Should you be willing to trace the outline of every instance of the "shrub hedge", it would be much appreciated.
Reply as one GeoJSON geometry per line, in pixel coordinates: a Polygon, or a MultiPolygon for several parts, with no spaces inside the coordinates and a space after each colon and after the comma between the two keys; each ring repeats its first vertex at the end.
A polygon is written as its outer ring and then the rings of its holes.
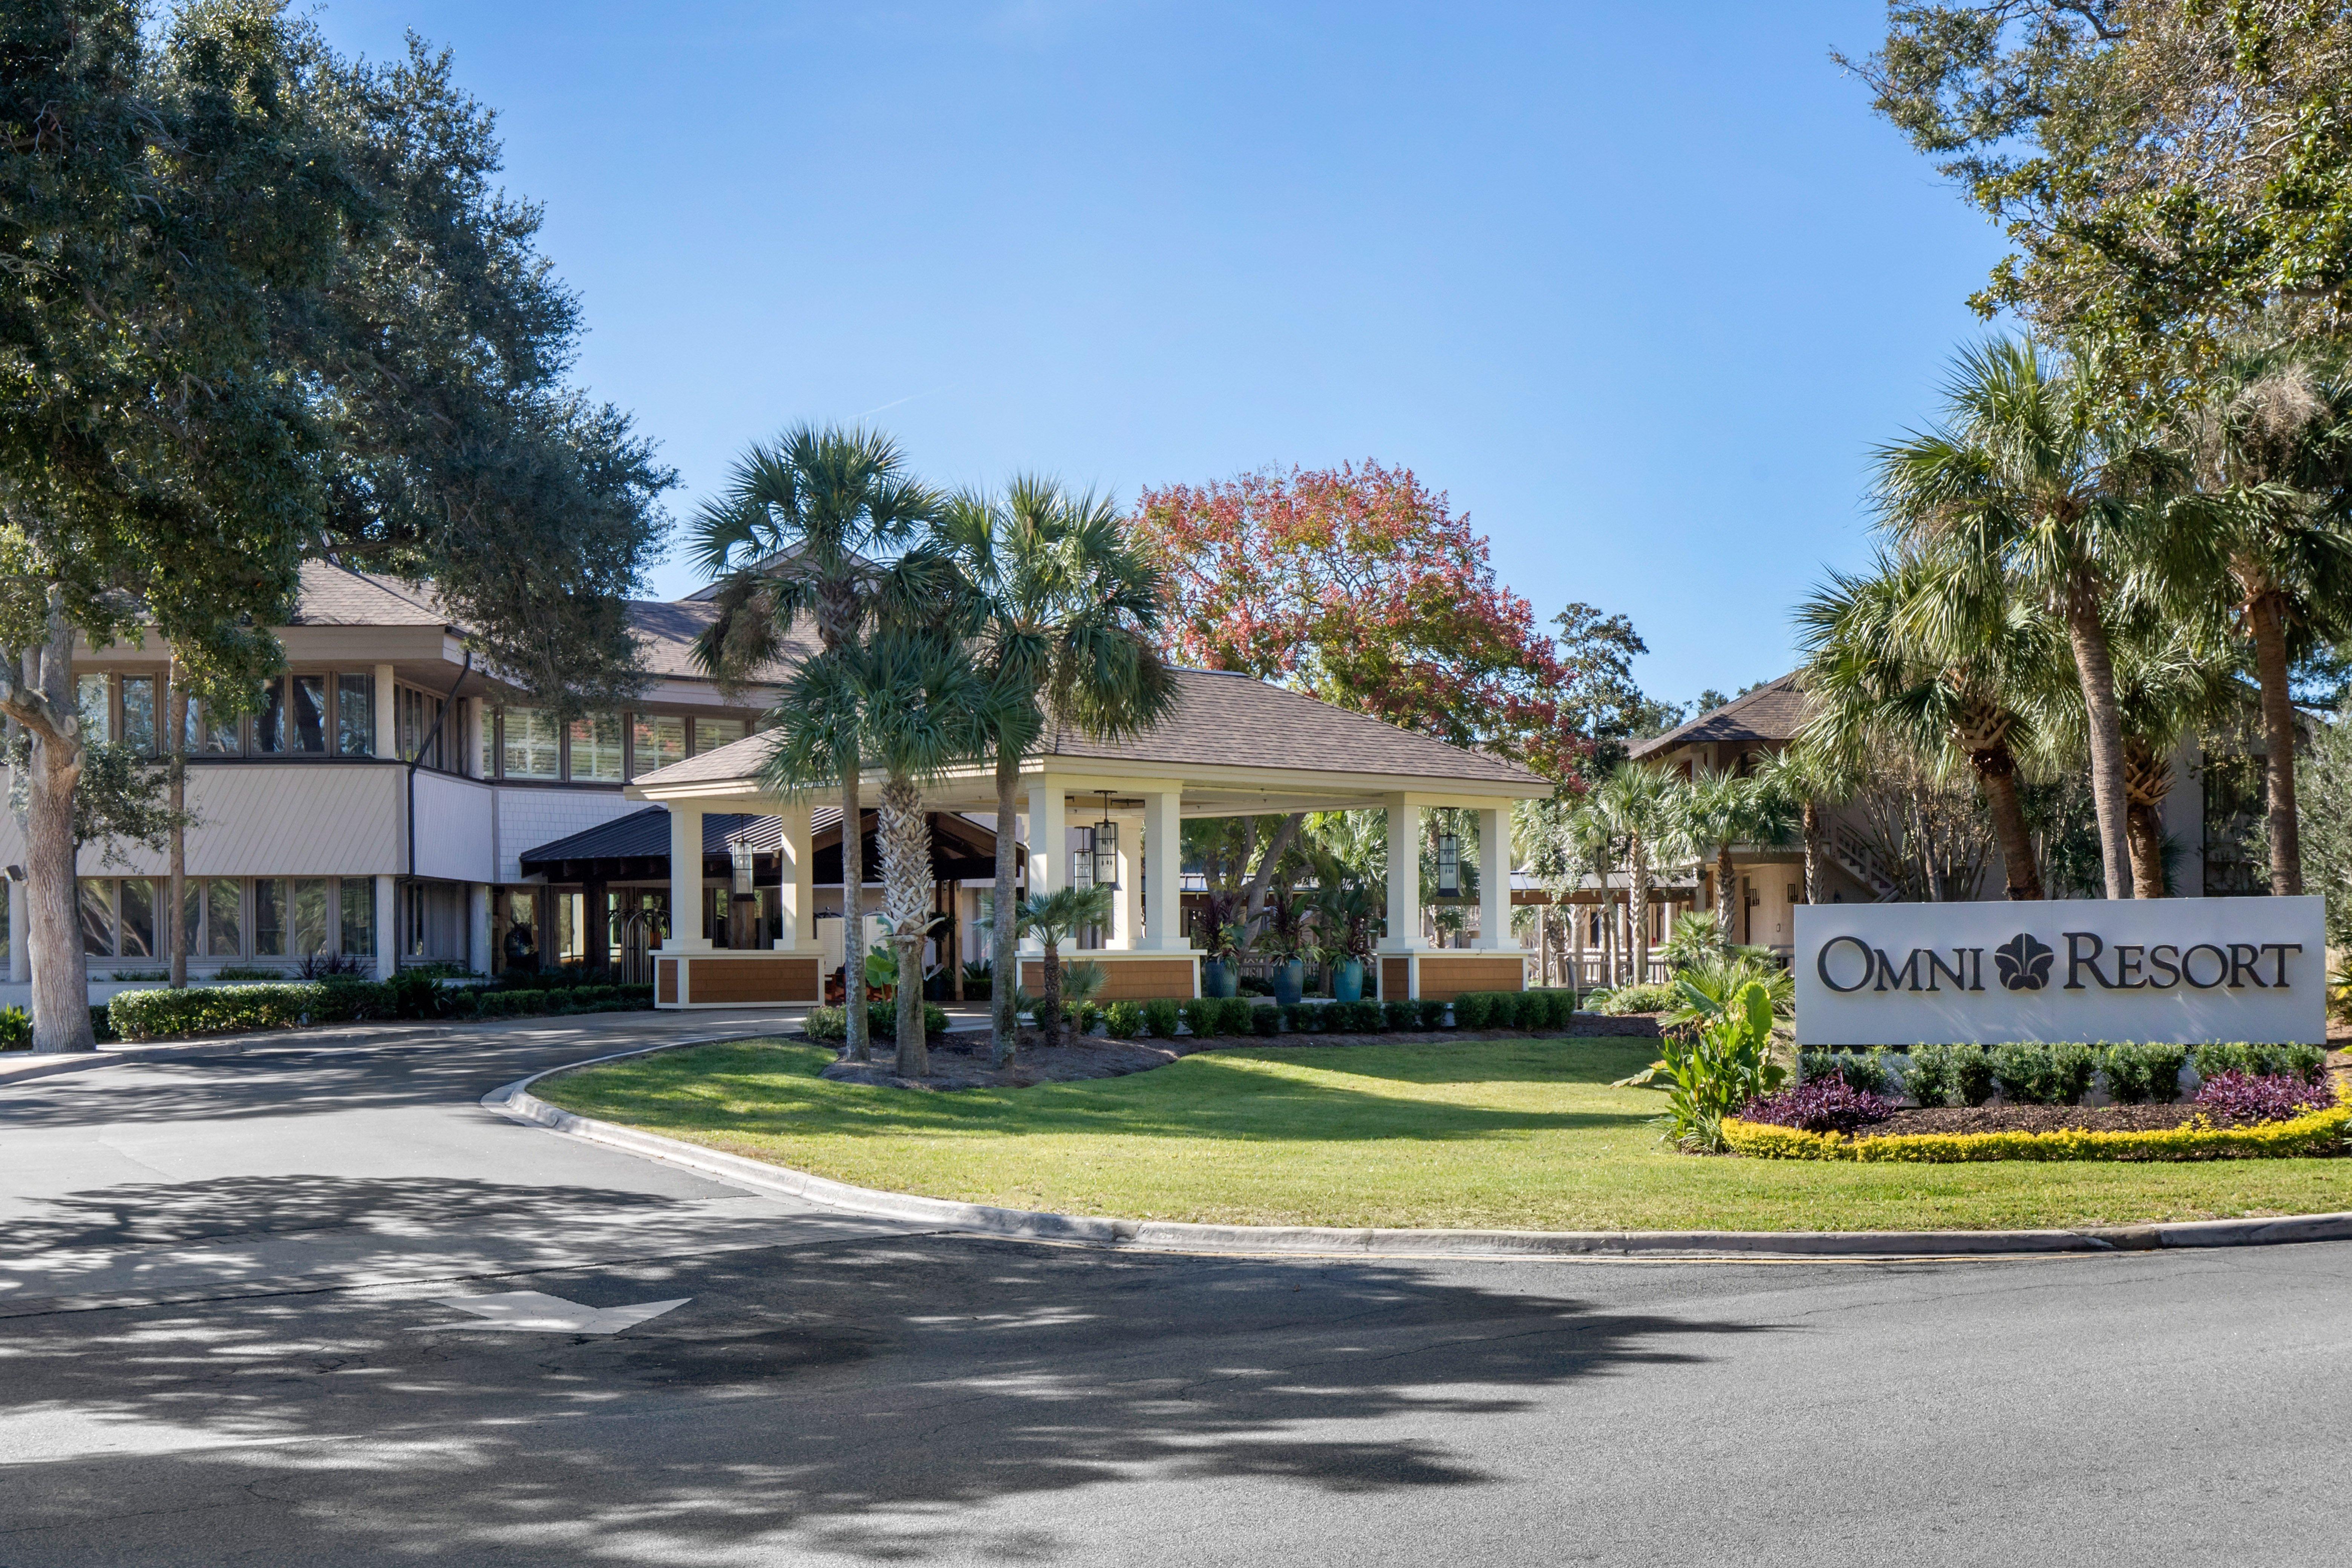
{"type": "Polygon", "coordinates": [[[653,1006],[652,987],[573,984],[523,989],[449,987],[425,976],[404,976],[383,983],[348,979],[264,984],[120,992],[107,1005],[92,1008],[94,1026],[104,1020],[100,1037],[145,1040],[370,1020],[442,1017],[485,1018],[643,1009],[653,1006]]]}
{"type": "Polygon", "coordinates": [[[2151,1160],[2316,1156],[2334,1153],[2342,1147],[2352,1106],[2341,1102],[2302,1117],[2243,1127],[2219,1128],[2200,1118],[2178,1128],[2140,1131],[2061,1130],[2049,1131],[1905,1134],[1853,1137],[1727,1119],[1722,1124],[1726,1142],[1734,1152],[1759,1158],[1838,1160],[1871,1163],[1967,1163],[2004,1160],[2050,1161],[2151,1160]]]}
{"type": "Polygon", "coordinates": [[[1153,1037],[1172,1040],[1180,1025],[1181,1014],[1176,1001],[1162,998],[1147,1001],[1141,1005],[1144,1021],[1153,1037]]]}
{"type": "Polygon", "coordinates": [[[1145,1026],[1144,1010],[1139,1004],[1130,1001],[1114,1001],[1104,1006],[1103,1013],[1107,1033],[1110,1037],[1130,1039],[1142,1037],[1145,1026]]]}
{"type": "MultiPolygon", "coordinates": [[[[812,1009],[803,1025],[803,1032],[812,1039],[828,1043],[846,1040],[846,1008],[842,1006],[821,1006],[812,1009]]],[[[896,1002],[869,1002],[867,1007],[868,1037],[871,1042],[895,1042],[898,1026],[896,1002]]],[[[934,1038],[946,1033],[950,1019],[944,1008],[935,1004],[924,1004],[924,1020],[927,1037],[934,1038]]]]}

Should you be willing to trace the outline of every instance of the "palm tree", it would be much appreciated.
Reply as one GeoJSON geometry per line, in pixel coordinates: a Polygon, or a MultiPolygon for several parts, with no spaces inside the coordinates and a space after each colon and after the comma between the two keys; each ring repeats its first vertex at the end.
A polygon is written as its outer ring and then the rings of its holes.
{"type": "MultiPolygon", "coordinates": [[[[1609,888],[1609,875],[1617,862],[1619,835],[1589,791],[1568,813],[1560,827],[1567,861],[1581,868],[1593,870],[1598,887],[1602,970],[1613,984],[1618,974],[1617,937],[1613,903],[1609,888]]],[[[1572,907],[1571,918],[1581,919],[1572,907]]],[[[1580,936],[1575,945],[1581,948],[1580,936]]],[[[1582,985],[1580,973],[1576,984],[1582,985]]]]}
{"type": "Polygon", "coordinates": [[[885,910],[891,923],[891,943],[898,949],[897,1025],[898,1073],[907,1078],[929,1075],[922,992],[922,947],[934,922],[931,844],[921,786],[948,768],[982,755],[1004,720],[1003,693],[976,669],[961,640],[936,630],[885,629],[846,658],[854,672],[863,758],[883,774],[878,814],[885,910]]]}
{"type": "Polygon", "coordinates": [[[2221,598],[2234,609],[2253,649],[2264,740],[2271,890],[2285,896],[2303,892],[2294,757],[2296,725],[2288,676],[2292,661],[2318,638],[2341,638],[2352,618],[2352,532],[2340,507],[2352,455],[2352,379],[2341,363],[2316,361],[2299,344],[2235,354],[2205,381],[2206,395],[2182,419],[2182,434],[2193,454],[2200,494],[2198,533],[2210,556],[2182,585],[2192,605],[2221,598]]]}
{"type": "MultiPolygon", "coordinates": [[[[1044,950],[1042,992],[1034,1013],[1045,1045],[1059,1044],[1066,1032],[1066,1021],[1061,1016],[1062,969],[1058,947],[1077,931],[1110,918],[1114,890],[1105,885],[1084,888],[1066,887],[1045,894],[1031,894],[1015,909],[1015,932],[1037,936],[1044,950]]],[[[999,984],[1006,984],[1001,972],[999,984]]]]}
{"type": "Polygon", "coordinates": [[[1651,870],[1654,859],[1673,858],[1682,843],[1673,806],[1674,781],[1664,772],[1631,761],[1616,767],[1592,793],[1594,806],[1625,847],[1625,861],[1629,873],[1632,962],[1631,984],[1640,984],[1647,982],[1649,941],[1647,921],[1651,870]]]}
{"type": "Polygon", "coordinates": [[[2032,739],[2032,720],[2054,683],[2066,680],[2063,636],[2034,599],[2006,591],[2007,584],[1985,585],[1934,559],[1914,555],[1881,563],[1871,575],[1839,575],[1806,601],[1797,616],[1808,658],[1804,684],[1813,710],[1808,731],[1816,756],[1853,756],[1890,742],[1923,755],[1942,752],[1967,762],[1988,810],[2011,900],[2041,900],[2044,889],[2019,791],[2018,753],[2032,739]]]}
{"type": "MultiPolygon", "coordinates": [[[[1168,713],[1175,700],[1175,682],[1156,645],[1164,604],[1161,574],[1129,542],[1116,508],[1095,495],[1066,495],[1050,479],[1014,479],[1000,501],[967,494],[947,508],[937,527],[938,542],[960,563],[979,603],[978,661],[998,689],[998,725],[993,739],[998,824],[994,900],[999,910],[1013,907],[1013,835],[1022,763],[1049,726],[1070,724],[1097,736],[1115,737],[1150,729],[1168,713]]],[[[1016,1039],[1015,1001],[1009,977],[1016,973],[1015,922],[998,921],[993,929],[992,966],[1000,980],[992,995],[992,1058],[1001,1066],[1016,1039]]],[[[1150,875],[1175,876],[1178,868],[1154,867],[1150,875]]]]}
{"type": "Polygon", "coordinates": [[[1680,837],[1698,854],[1713,849],[1717,883],[1717,916],[1720,941],[1727,945],[1733,942],[1734,899],[1733,848],[1736,844],[1774,844],[1785,842],[1794,826],[1795,809],[1787,799],[1755,778],[1724,771],[1702,769],[1674,791],[1669,802],[1680,837]]]}
{"type": "Polygon", "coordinates": [[[2180,473],[2177,458],[2105,413],[2095,364],[2082,359],[2052,364],[2030,341],[1991,342],[1964,353],[1948,390],[1946,424],[1878,451],[1877,499],[1886,523],[1900,542],[1938,557],[1961,588],[1987,598],[2011,588],[2033,595],[2064,626],[2072,647],[2084,708],[2107,897],[2131,897],[2124,748],[2104,604],[2178,544],[2177,518],[2163,498],[2180,473]]]}
{"type": "MultiPolygon", "coordinates": [[[[876,431],[803,425],[772,443],[755,444],[736,465],[721,492],[702,508],[690,530],[690,557],[715,583],[716,618],[696,642],[696,658],[724,689],[734,689],[806,649],[811,629],[818,654],[838,656],[856,646],[887,606],[935,604],[947,564],[935,551],[910,547],[939,510],[938,496],[909,475],[897,445],[876,431]]],[[[811,719],[831,739],[810,743],[835,767],[842,800],[844,973],[848,991],[847,1043],[852,1059],[866,1060],[869,1051],[863,991],[864,957],[861,760],[855,738],[856,703],[842,713],[811,719]]],[[[845,668],[827,675],[827,696],[839,699],[845,668]]],[[[675,922],[688,919],[692,911],[672,911],[675,922]]],[[[801,776],[785,767],[774,778],[801,776]]],[[[774,717],[792,718],[781,704],[774,717]]]]}
{"type": "Polygon", "coordinates": [[[1824,807],[1850,798],[1857,784],[1856,770],[1847,754],[1821,746],[1801,736],[1800,741],[1764,759],[1756,775],[1759,784],[1790,805],[1798,817],[1800,839],[1803,848],[1804,899],[1808,904],[1820,902],[1820,869],[1824,827],[1824,807]]]}

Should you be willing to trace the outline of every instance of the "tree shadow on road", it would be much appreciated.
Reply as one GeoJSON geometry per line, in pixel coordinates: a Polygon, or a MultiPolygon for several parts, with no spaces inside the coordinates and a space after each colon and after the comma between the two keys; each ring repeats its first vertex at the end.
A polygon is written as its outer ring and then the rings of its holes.
{"type": "Polygon", "coordinates": [[[169,1561],[176,1510],[275,1561],[698,1563],[716,1561],[1088,1561],[1090,1531],[1139,1481],[1166,1481],[1243,1484],[1262,1503],[1284,1489],[1368,1496],[1477,1488],[1504,1479],[1459,1442],[1465,1425],[1523,1415],[1571,1384],[1708,1359],[1752,1325],[1591,1305],[1570,1293],[1503,1289],[1475,1266],[1216,1260],[1112,1254],[935,1237],[737,1252],[702,1260],[474,1283],[463,1292],[532,1288],[599,1306],[688,1295],[688,1305],[614,1338],[489,1333],[429,1298],[462,1292],[349,1293],[8,1321],[11,1414],[55,1434],[50,1462],[0,1470],[0,1509],[20,1550],[50,1563],[169,1561]]]}

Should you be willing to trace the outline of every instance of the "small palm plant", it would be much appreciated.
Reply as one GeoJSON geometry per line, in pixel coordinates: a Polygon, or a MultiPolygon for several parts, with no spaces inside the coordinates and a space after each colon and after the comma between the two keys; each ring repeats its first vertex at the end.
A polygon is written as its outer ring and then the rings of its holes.
{"type": "Polygon", "coordinates": [[[1016,907],[1015,935],[1034,935],[1043,945],[1043,989],[1032,1009],[1045,1045],[1061,1044],[1063,981],[1060,945],[1084,928],[1108,921],[1112,911],[1113,889],[1107,887],[1064,888],[1046,894],[1032,894],[1016,907]]]}
{"type": "Polygon", "coordinates": [[[1665,1078],[1669,1106],[1660,1123],[1666,1137],[1686,1150],[1719,1152],[1726,1145],[1721,1124],[1751,1100],[1775,1092],[1786,1077],[1786,1069],[1771,1057],[1771,1036],[1774,1010],[1766,985],[1750,980],[1725,1000],[1712,997],[1685,982],[1679,983],[1686,1005],[1699,1018],[1667,1036],[1660,1061],[1612,1087],[1646,1086],[1665,1078]]]}

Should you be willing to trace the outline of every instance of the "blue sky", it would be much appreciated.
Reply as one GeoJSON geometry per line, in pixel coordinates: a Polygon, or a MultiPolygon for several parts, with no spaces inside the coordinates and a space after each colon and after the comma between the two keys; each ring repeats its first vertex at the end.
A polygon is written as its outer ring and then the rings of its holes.
{"type": "MultiPolygon", "coordinates": [[[[992,483],[1027,468],[1131,497],[1144,485],[1370,457],[1412,468],[1491,536],[1498,574],[1548,617],[1571,599],[1629,614],[1654,650],[1638,669],[1647,689],[1675,700],[1776,675],[1792,664],[1790,609],[1827,567],[1866,560],[1868,448],[1928,416],[1950,352],[1983,331],[1963,302],[2000,251],[2000,238],[1883,124],[1827,52],[1866,50],[1884,25],[1879,3],[1475,5],[996,3],[772,5],[328,0],[315,15],[339,48],[383,57],[410,27],[455,51],[462,85],[499,110],[511,190],[546,204],[545,249],[583,299],[589,326],[581,378],[635,415],[685,480],[672,505],[684,518],[747,443],[801,419],[866,419],[891,430],[937,483],[992,483]]],[[[654,579],[666,595],[695,585],[677,563],[654,579]]]]}

